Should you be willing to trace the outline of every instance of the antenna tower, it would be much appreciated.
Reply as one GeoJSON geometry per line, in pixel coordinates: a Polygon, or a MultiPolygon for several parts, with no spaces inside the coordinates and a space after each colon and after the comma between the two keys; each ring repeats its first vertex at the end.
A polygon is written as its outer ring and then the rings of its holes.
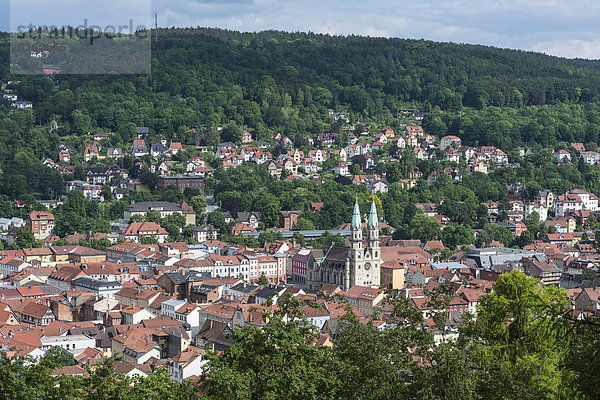
{"type": "Polygon", "coordinates": [[[155,11],[155,43],[157,43],[158,39],[158,27],[157,18],[157,14],[155,11]]]}

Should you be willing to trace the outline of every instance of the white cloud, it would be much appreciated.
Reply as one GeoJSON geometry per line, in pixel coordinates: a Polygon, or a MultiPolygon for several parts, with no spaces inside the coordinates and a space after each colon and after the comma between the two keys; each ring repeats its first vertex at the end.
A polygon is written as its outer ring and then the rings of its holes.
{"type": "MultiPolygon", "coordinates": [[[[272,29],[291,31],[308,31],[340,35],[357,34],[375,36],[388,36],[468,43],[541,51],[560,56],[600,58],[598,47],[600,11],[596,0],[501,0],[423,0],[417,1],[375,0],[181,0],[177,2],[170,0],[153,0],[153,7],[159,14],[159,26],[170,26],[189,27],[204,26],[249,31],[272,29]]],[[[3,5],[9,0],[0,0],[0,29],[4,29],[2,18],[3,5]]]]}
{"type": "Polygon", "coordinates": [[[600,59],[600,40],[585,41],[583,40],[552,40],[554,41],[541,42],[533,46],[533,50],[539,52],[569,58],[577,58],[600,59]]]}

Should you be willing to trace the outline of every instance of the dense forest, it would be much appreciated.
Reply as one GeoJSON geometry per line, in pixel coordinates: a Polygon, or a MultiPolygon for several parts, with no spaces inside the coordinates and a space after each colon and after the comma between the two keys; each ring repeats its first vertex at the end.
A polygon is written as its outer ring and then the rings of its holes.
{"type": "MultiPolygon", "coordinates": [[[[397,183],[408,177],[415,166],[426,176],[454,165],[442,160],[418,160],[408,151],[399,161],[387,162],[384,157],[396,151],[388,146],[376,156],[377,172],[385,175],[391,189],[378,199],[384,219],[395,229],[396,238],[442,239],[449,246],[474,243],[472,228],[484,229],[485,235],[509,245],[523,245],[546,234],[545,228],[529,220],[530,232],[517,243],[507,230],[487,225],[482,201],[502,201],[505,186],[519,181],[526,186],[529,200],[544,187],[558,193],[578,187],[600,194],[600,169],[577,161],[572,165],[556,165],[548,148],[569,149],[569,141],[583,142],[588,150],[597,150],[600,130],[600,62],[568,60],[535,53],[478,46],[408,40],[276,32],[244,33],[213,29],[163,29],[153,49],[153,74],[140,76],[10,76],[5,65],[0,66],[0,80],[24,99],[34,101],[33,111],[13,110],[8,101],[0,101],[0,210],[3,217],[24,216],[28,210],[44,208],[34,200],[54,198],[65,193],[65,178],[56,170],[41,165],[46,156],[56,160],[60,143],[72,150],[73,179],[84,179],[87,166],[107,164],[111,160],[84,162],[81,152],[92,139],[88,132],[113,134],[102,142],[103,147],[122,147],[127,154],[137,126],[149,126],[151,144],[158,135],[189,145],[214,146],[224,140],[239,141],[242,127],[250,130],[256,139],[267,139],[278,130],[289,136],[297,147],[308,152],[303,136],[349,128],[333,122],[328,110],[345,110],[353,124],[364,124],[375,132],[388,124],[400,132],[406,121],[396,117],[402,107],[431,112],[423,120],[424,131],[437,135],[452,133],[460,136],[466,145],[495,145],[504,150],[517,168],[496,168],[488,174],[465,174],[461,182],[451,182],[445,175],[429,187],[424,180],[408,192],[397,183]],[[439,224],[417,213],[415,202],[434,202],[451,221],[451,229],[440,230],[439,224]],[[11,200],[26,200],[26,209],[13,207],[11,200]],[[521,158],[516,145],[533,150],[521,158]],[[58,129],[48,129],[51,120],[58,122],[58,129]]],[[[215,194],[218,204],[227,211],[261,211],[265,216],[265,228],[276,226],[279,211],[293,209],[305,211],[298,227],[328,229],[348,222],[355,189],[333,181],[333,175],[324,174],[325,184],[302,180],[286,181],[271,178],[264,167],[247,166],[225,171],[210,152],[205,157],[216,173],[206,184],[207,192],[215,194]],[[311,202],[325,202],[325,208],[319,213],[307,212],[311,202]]],[[[156,199],[190,202],[198,193],[177,194],[171,191],[164,193],[137,192],[118,202],[102,204],[76,197],[54,211],[57,219],[57,232],[62,235],[94,231],[107,232],[129,202],[156,199]]],[[[146,170],[138,174],[130,155],[116,162],[152,189],[157,177],[146,170]]],[[[216,212],[208,218],[225,236],[229,229],[216,212]]],[[[8,60],[8,35],[0,36],[0,57],[8,60]]],[[[180,162],[198,154],[189,150],[175,157],[180,162]]],[[[167,221],[175,239],[181,239],[171,220],[167,221]]],[[[331,168],[336,159],[332,156],[323,167],[331,168]]],[[[361,202],[368,202],[368,194],[360,191],[361,202]]],[[[272,149],[274,156],[286,150],[276,147],[272,149]]],[[[255,239],[247,239],[248,245],[257,245],[255,239]]],[[[141,160],[148,165],[152,160],[147,156],[141,160]]],[[[587,229],[597,227],[592,219],[587,229]]],[[[571,149],[574,161],[579,155],[571,149]]]]}
{"type": "MultiPolygon", "coordinates": [[[[464,133],[466,144],[518,145],[532,142],[549,145],[578,138],[583,142],[598,142],[600,70],[599,63],[556,58],[536,53],[477,46],[409,40],[357,37],[335,37],[314,34],[273,32],[243,33],[211,29],[171,29],[159,31],[159,41],[153,47],[152,74],[141,76],[59,76],[60,91],[55,92],[53,82],[45,77],[21,77],[17,89],[21,97],[34,102],[35,108],[30,120],[31,125],[46,124],[55,119],[61,123],[60,135],[81,135],[91,131],[109,131],[117,133],[114,145],[130,143],[136,126],[149,126],[152,133],[192,144],[195,137],[186,133],[192,128],[211,127],[233,122],[249,128],[261,139],[277,129],[290,136],[308,133],[315,135],[331,128],[327,109],[345,109],[354,120],[375,121],[380,124],[392,124],[397,113],[402,107],[415,107],[420,111],[440,110],[424,122],[432,134],[464,133]]],[[[8,39],[0,36],[0,57],[8,59],[8,39]]],[[[39,153],[51,153],[54,142],[37,145],[39,153]]],[[[0,80],[14,79],[3,64],[0,68],[0,80]]],[[[31,128],[18,120],[21,130],[31,128]]],[[[0,159],[6,164],[8,152],[0,159]]],[[[8,112],[4,103],[3,114],[8,112]]]]}
{"type": "Polygon", "coordinates": [[[432,294],[431,306],[435,308],[427,321],[411,300],[395,292],[390,293],[385,317],[388,328],[382,330],[349,312],[338,319],[336,332],[327,345],[316,344],[317,330],[304,319],[302,311],[308,305],[288,294],[279,299],[278,311],[265,312],[262,326],[245,326],[233,332],[234,344],[221,353],[209,353],[204,375],[182,383],[172,382],[167,371],[159,369],[147,377],[131,378],[115,372],[112,358],[89,368],[89,377],[50,376],[50,372],[57,367],[74,364],[72,357],[66,350],[52,351],[37,364],[0,355],[0,399],[83,399],[87,400],[146,399],[240,399],[350,399],[365,400],[412,399],[416,400],[435,399],[471,400],[484,399],[596,399],[599,395],[598,319],[578,320],[572,313],[570,302],[563,289],[552,286],[541,286],[538,281],[516,270],[500,276],[491,293],[480,298],[476,319],[467,312],[460,334],[447,317],[449,287],[443,285],[432,294]],[[422,329],[426,323],[431,329],[422,329]]]}

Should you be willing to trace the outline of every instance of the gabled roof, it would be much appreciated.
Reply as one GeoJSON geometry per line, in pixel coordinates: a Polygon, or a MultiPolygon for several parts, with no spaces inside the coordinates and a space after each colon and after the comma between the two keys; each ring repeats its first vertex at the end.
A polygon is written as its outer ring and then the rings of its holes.
{"type": "Polygon", "coordinates": [[[179,368],[183,369],[200,357],[201,358],[203,354],[206,354],[206,352],[200,349],[195,350],[188,348],[183,351],[169,361],[169,364],[175,363],[179,363],[179,368]]]}
{"type": "Polygon", "coordinates": [[[204,340],[226,346],[229,346],[233,344],[233,339],[229,335],[232,331],[227,324],[220,321],[216,321],[211,319],[207,319],[197,334],[196,337],[204,340]]]}
{"type": "Polygon", "coordinates": [[[366,300],[372,302],[382,293],[380,289],[356,285],[348,290],[345,295],[348,298],[350,298],[362,300],[366,300]]]}
{"type": "Polygon", "coordinates": [[[168,235],[168,232],[161,226],[154,222],[134,222],[129,225],[124,229],[123,234],[125,236],[150,235],[168,235]]]}
{"type": "Polygon", "coordinates": [[[78,365],[71,366],[66,366],[54,369],[51,373],[52,376],[57,376],[61,375],[70,376],[83,376],[84,378],[88,378],[89,374],[86,369],[78,365]]]}
{"type": "Polygon", "coordinates": [[[21,311],[21,315],[26,315],[37,319],[41,319],[45,316],[49,309],[49,307],[45,304],[40,304],[31,302],[27,304],[21,311]]]}

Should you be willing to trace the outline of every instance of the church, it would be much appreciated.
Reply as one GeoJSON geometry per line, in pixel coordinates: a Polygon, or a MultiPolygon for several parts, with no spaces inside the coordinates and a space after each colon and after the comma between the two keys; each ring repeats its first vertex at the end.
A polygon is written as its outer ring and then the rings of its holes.
{"type": "Polygon", "coordinates": [[[351,224],[350,245],[325,245],[319,250],[313,250],[309,256],[307,268],[307,285],[309,290],[319,290],[323,284],[331,284],[339,286],[345,291],[355,285],[380,287],[380,275],[381,259],[379,233],[379,225],[376,206],[373,199],[367,221],[367,237],[365,242],[363,238],[363,227],[358,200],[355,204],[351,224]]]}

